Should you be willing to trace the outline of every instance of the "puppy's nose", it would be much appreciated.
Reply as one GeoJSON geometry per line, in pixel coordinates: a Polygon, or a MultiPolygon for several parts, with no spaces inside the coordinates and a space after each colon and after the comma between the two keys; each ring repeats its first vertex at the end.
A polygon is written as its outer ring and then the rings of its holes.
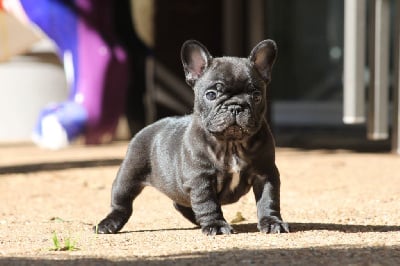
{"type": "Polygon", "coordinates": [[[243,111],[243,107],[239,105],[229,105],[228,107],[228,111],[229,111],[234,115],[236,115],[243,111]]]}

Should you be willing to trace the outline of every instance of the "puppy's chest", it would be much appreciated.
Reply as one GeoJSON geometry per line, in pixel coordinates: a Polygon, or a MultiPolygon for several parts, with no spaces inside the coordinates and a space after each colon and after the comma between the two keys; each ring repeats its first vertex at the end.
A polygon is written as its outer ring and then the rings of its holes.
{"type": "Polygon", "coordinates": [[[249,187],[252,182],[250,171],[251,167],[251,163],[246,160],[244,153],[236,149],[232,149],[217,158],[216,164],[218,169],[216,180],[216,187],[217,191],[221,196],[228,195],[243,194],[247,192],[249,187]]]}

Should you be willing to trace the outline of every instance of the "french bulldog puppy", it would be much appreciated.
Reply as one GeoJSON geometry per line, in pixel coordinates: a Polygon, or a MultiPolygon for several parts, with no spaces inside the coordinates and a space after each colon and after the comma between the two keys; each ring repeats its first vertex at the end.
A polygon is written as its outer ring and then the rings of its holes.
{"type": "Polygon", "coordinates": [[[277,46],[273,40],[264,40],[254,47],[248,58],[226,57],[212,57],[204,45],[194,40],[184,42],[180,52],[187,83],[193,88],[195,96],[193,113],[187,116],[165,118],[144,128],[131,140],[126,156],[113,183],[112,190],[111,211],[94,229],[96,233],[105,234],[118,232],[125,224],[132,214],[132,202],[138,196],[145,186],[153,186],[170,198],[178,211],[191,222],[199,226],[205,235],[228,234],[235,232],[225,219],[220,205],[236,202],[252,188],[254,193],[257,206],[258,228],[261,232],[268,233],[289,232],[288,224],[282,221],[280,210],[280,184],[279,173],[275,163],[275,155],[274,140],[266,120],[266,90],[271,78],[271,72],[277,53],[277,46]]]}

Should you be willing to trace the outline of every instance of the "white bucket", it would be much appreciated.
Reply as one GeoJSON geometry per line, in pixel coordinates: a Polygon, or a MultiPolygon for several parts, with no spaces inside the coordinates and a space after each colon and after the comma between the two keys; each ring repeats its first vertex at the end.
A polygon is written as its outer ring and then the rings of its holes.
{"type": "Polygon", "coordinates": [[[68,91],[64,72],[53,47],[46,43],[44,48],[37,49],[30,53],[24,55],[12,57],[12,59],[8,61],[0,63],[0,142],[9,142],[30,141],[33,129],[37,121],[39,113],[44,106],[52,102],[60,102],[67,99],[68,91]]]}

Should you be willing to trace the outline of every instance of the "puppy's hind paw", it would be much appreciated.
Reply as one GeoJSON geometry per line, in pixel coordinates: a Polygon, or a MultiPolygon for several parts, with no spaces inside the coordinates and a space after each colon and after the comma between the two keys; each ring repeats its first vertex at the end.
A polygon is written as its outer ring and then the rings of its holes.
{"type": "Polygon", "coordinates": [[[274,234],[279,233],[288,233],[290,232],[288,223],[282,221],[282,220],[275,216],[268,216],[260,219],[258,226],[258,229],[263,233],[270,233],[274,234]]]}
{"type": "Polygon", "coordinates": [[[216,221],[212,223],[202,227],[201,229],[203,234],[211,236],[219,235],[223,234],[228,235],[234,233],[236,233],[235,232],[231,226],[225,221],[216,221]]]}

